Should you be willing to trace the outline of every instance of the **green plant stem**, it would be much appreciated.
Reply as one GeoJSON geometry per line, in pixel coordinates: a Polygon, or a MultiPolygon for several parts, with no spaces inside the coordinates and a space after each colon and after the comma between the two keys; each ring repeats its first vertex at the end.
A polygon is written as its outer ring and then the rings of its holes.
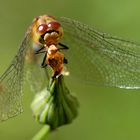
{"type": "Polygon", "coordinates": [[[44,125],[40,131],[31,139],[34,140],[45,140],[50,132],[51,130],[49,125],[44,125]]]}

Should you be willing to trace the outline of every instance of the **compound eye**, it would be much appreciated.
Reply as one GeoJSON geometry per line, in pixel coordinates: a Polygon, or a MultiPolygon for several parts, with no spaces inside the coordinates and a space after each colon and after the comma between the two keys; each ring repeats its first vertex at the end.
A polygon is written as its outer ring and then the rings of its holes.
{"type": "Polygon", "coordinates": [[[55,30],[59,29],[61,25],[60,24],[60,23],[53,21],[54,22],[50,22],[48,25],[48,27],[54,29],[55,30]]]}
{"type": "Polygon", "coordinates": [[[37,29],[39,33],[43,34],[47,31],[48,27],[48,25],[46,24],[42,24],[37,28],[39,29],[37,29]]]}

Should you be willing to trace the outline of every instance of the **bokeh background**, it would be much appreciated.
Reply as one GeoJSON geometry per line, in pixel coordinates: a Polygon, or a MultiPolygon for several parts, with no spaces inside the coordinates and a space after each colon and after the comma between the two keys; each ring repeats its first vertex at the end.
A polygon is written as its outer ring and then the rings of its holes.
{"type": "MultiPolygon", "coordinates": [[[[37,1],[33,0],[26,0],[22,1],[18,0],[0,0],[0,73],[1,75],[8,66],[16,52],[27,28],[30,25],[33,18],[39,15],[46,14],[58,16],[64,16],[76,19],[90,25],[95,27],[100,30],[115,35],[138,42],[140,42],[140,0],[116,0],[118,1],[111,0],[88,0],[84,1],[78,0],[72,0],[68,1],[64,0],[41,0],[37,1]]],[[[140,140],[140,90],[130,90],[111,88],[104,88],[94,87],[87,85],[82,86],[74,81],[68,81],[67,86],[70,87],[70,90],[76,93],[80,103],[79,115],[75,121],[70,125],[65,126],[58,129],[54,132],[49,135],[48,140],[96,140],[140,140]]],[[[24,95],[23,99],[24,113],[18,116],[0,124],[0,140],[29,140],[39,131],[41,127],[32,117],[32,113],[30,108],[30,104],[34,96],[29,89],[29,85],[25,83],[24,90],[24,95]]]]}

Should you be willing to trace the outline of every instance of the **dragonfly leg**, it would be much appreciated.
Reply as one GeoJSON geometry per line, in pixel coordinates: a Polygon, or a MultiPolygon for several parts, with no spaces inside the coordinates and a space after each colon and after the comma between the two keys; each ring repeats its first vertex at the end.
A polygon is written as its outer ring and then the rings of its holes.
{"type": "Polygon", "coordinates": [[[64,57],[64,63],[67,64],[68,64],[68,60],[64,57]]]}
{"type": "Polygon", "coordinates": [[[46,50],[42,51],[44,48],[44,47],[43,45],[40,49],[35,52],[35,54],[43,53],[47,51],[46,50]]]}
{"type": "Polygon", "coordinates": [[[58,49],[69,49],[67,46],[61,43],[58,44],[62,47],[60,48],[58,49]]]}
{"type": "Polygon", "coordinates": [[[45,63],[47,55],[46,53],[43,59],[43,61],[41,65],[42,68],[44,68],[48,65],[45,63]]]}

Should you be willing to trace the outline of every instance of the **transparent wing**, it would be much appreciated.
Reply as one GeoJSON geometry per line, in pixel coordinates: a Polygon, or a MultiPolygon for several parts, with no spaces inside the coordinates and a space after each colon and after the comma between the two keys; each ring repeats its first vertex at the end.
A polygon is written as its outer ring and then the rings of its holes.
{"type": "MultiPolygon", "coordinates": [[[[25,76],[25,74],[31,88],[35,93],[37,93],[46,87],[48,83],[49,73],[48,68],[41,68],[41,65],[43,58],[44,55],[42,54],[39,55],[35,54],[35,49],[33,44],[32,43],[31,34],[31,30],[32,26],[30,26],[24,38],[16,55],[11,64],[5,72],[0,78],[0,121],[3,121],[15,116],[22,112],[22,102],[21,104],[22,90],[23,79],[25,76]]],[[[41,46],[35,46],[38,48],[41,46]]]]}
{"type": "Polygon", "coordinates": [[[45,54],[35,54],[35,48],[39,48],[38,49],[42,46],[40,46],[36,44],[34,42],[28,51],[26,55],[26,71],[27,79],[31,88],[34,93],[37,93],[41,91],[46,87],[47,87],[48,81],[49,81],[48,79],[50,78],[49,75],[48,67],[44,68],[41,67],[41,64],[43,60],[43,58],[45,54]]]}
{"type": "Polygon", "coordinates": [[[70,77],[75,77],[75,79],[91,84],[95,85],[104,86],[118,87],[123,88],[140,88],[140,45],[138,45],[132,42],[123,40],[115,37],[113,37],[107,34],[99,32],[88,26],[77,21],[70,19],[62,17],[63,18],[58,18],[58,20],[61,24],[64,29],[64,37],[61,43],[66,44],[69,48],[69,49],[65,51],[65,56],[68,60],[68,64],[67,65],[68,69],[70,72],[70,77]]]}
{"type": "Polygon", "coordinates": [[[31,31],[31,26],[26,33],[24,38],[16,55],[11,64],[5,72],[0,78],[0,121],[7,120],[7,119],[17,115],[22,112],[22,102],[21,104],[22,88],[23,74],[24,66],[24,62],[27,49],[27,44],[29,43],[31,31]]]}

